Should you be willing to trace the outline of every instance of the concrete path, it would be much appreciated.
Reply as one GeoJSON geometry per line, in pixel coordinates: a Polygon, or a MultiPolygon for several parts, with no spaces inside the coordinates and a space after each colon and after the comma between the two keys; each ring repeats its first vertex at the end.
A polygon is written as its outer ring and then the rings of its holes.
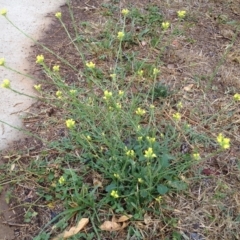
{"type": "MultiPolygon", "coordinates": [[[[31,0],[0,0],[0,9],[5,8],[8,10],[7,16],[21,29],[28,34],[36,38],[40,37],[42,33],[46,30],[50,22],[50,18],[46,17],[47,13],[56,13],[58,7],[66,1],[62,0],[39,0],[35,1],[31,0]]],[[[3,16],[0,16],[0,27],[1,31],[0,38],[0,58],[5,58],[6,64],[12,68],[27,74],[29,64],[27,58],[31,50],[30,45],[33,43],[9,24],[3,16]]],[[[1,120],[15,126],[20,127],[22,126],[21,117],[31,104],[32,100],[24,96],[18,95],[6,89],[0,88],[0,120],[1,120]]],[[[34,82],[32,80],[0,67],[0,84],[3,79],[9,79],[13,88],[31,95],[37,94],[33,89],[34,82]]],[[[20,138],[22,134],[16,130],[4,124],[0,123],[0,150],[1,150],[7,147],[9,143],[20,138]]],[[[35,64],[34,62],[30,64],[35,64]]]]}
{"type": "MultiPolygon", "coordinates": [[[[0,0],[0,9],[5,8],[8,10],[7,16],[9,17],[12,22],[29,35],[30,35],[37,39],[44,33],[50,23],[50,18],[45,16],[49,13],[53,14],[59,10],[58,7],[64,3],[64,0],[12,0],[0,0]]],[[[19,32],[12,26],[7,21],[3,16],[0,16],[0,27],[1,31],[0,38],[0,58],[5,58],[6,64],[10,67],[24,73],[27,73],[32,63],[28,63],[27,58],[31,51],[32,42],[19,32]]],[[[32,103],[31,99],[14,93],[7,89],[0,88],[0,120],[4,121],[11,125],[18,127],[22,126],[21,118],[32,103]]],[[[33,90],[34,81],[5,69],[0,66],[0,85],[3,79],[10,79],[12,88],[30,95],[33,95],[37,93],[33,90]]],[[[0,239],[5,239],[9,240],[14,238],[13,230],[6,225],[2,225],[2,221],[9,220],[5,218],[11,217],[11,212],[6,210],[7,208],[3,194],[0,198],[0,239]]],[[[22,134],[18,131],[4,124],[0,123],[0,152],[7,147],[9,143],[22,137],[22,134]]]]}

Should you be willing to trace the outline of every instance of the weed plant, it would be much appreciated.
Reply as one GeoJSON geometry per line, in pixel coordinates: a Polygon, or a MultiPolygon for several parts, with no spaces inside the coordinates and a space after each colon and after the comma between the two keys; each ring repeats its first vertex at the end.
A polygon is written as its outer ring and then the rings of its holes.
{"type": "MultiPolygon", "coordinates": [[[[170,40],[178,31],[178,27],[184,23],[187,13],[183,11],[178,11],[178,21],[173,28],[170,22],[166,21],[156,6],[149,6],[144,15],[138,8],[121,9],[118,19],[113,18],[113,13],[120,10],[106,6],[107,10],[104,14],[108,20],[99,33],[90,39],[79,32],[69,5],[75,31],[75,37],[70,33],[62,20],[61,12],[56,13],[56,17],[60,22],[81,60],[82,68],[72,65],[69,61],[54,53],[60,62],[52,67],[47,65],[42,54],[37,56],[36,63],[40,65],[46,76],[51,79],[56,91],[54,96],[42,90],[42,82],[34,86],[41,96],[35,98],[49,103],[57,109],[62,109],[62,119],[53,120],[55,124],[65,125],[68,133],[64,137],[46,143],[47,148],[58,151],[58,156],[54,161],[54,167],[50,167],[45,149],[39,155],[38,161],[31,162],[28,167],[38,186],[38,196],[50,205],[59,202],[64,206],[64,212],[53,219],[57,228],[64,229],[69,219],[74,216],[78,219],[89,216],[95,236],[100,238],[97,224],[108,215],[116,214],[125,215],[132,215],[132,220],[142,220],[147,212],[160,218],[163,208],[168,207],[163,197],[168,194],[173,194],[187,189],[188,185],[185,175],[192,165],[198,163],[202,160],[196,144],[200,142],[206,146],[216,146],[216,142],[220,145],[219,149],[212,153],[212,156],[230,147],[230,140],[220,133],[216,140],[194,130],[184,117],[181,100],[175,101],[177,91],[161,83],[161,67],[164,63],[162,57],[170,40]],[[71,67],[77,76],[74,83],[68,84],[65,76],[61,74],[61,68],[67,65],[71,67]],[[140,43],[144,46],[146,38],[150,39],[149,54],[146,50],[143,55],[140,48],[135,48],[136,43],[140,43]],[[153,48],[157,52],[153,61],[151,56],[153,48]]],[[[1,87],[12,89],[9,80],[5,79],[1,87]]],[[[43,230],[37,239],[46,239],[50,236],[43,230]]],[[[1,58],[0,65],[12,69],[6,65],[5,60],[1,58]]],[[[82,22],[81,27],[89,28],[89,22],[82,22]]],[[[2,10],[2,14],[9,21],[7,13],[2,10]]],[[[239,95],[234,94],[235,101],[239,101],[239,95]]],[[[28,218],[33,216],[29,207],[28,218]]],[[[53,53],[50,49],[43,47],[46,51],[53,53]]]]}

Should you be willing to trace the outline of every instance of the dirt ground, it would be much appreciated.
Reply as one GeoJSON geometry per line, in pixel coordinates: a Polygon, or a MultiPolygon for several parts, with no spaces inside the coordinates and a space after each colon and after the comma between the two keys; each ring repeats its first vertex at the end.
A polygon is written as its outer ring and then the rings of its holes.
{"type": "MultiPolygon", "coordinates": [[[[189,38],[176,37],[171,43],[163,56],[162,78],[164,82],[172,88],[181,89],[183,85],[188,86],[196,83],[192,79],[197,79],[199,85],[205,84],[201,82],[205,76],[210,76],[214,71],[226,49],[231,43],[235,31],[231,24],[226,24],[226,22],[236,21],[240,24],[240,1],[216,1],[212,0],[192,1],[173,1],[167,5],[154,0],[147,2],[158,6],[169,21],[176,19],[176,12],[180,9],[186,9],[190,14],[188,21],[193,25],[183,30],[189,38]]],[[[239,222],[224,221],[225,216],[223,212],[219,212],[216,203],[208,204],[208,197],[216,187],[215,178],[204,182],[195,184],[188,192],[188,196],[173,200],[169,195],[169,201],[173,210],[173,215],[179,218],[179,229],[183,231],[187,229],[191,239],[205,240],[222,239],[231,240],[240,239],[239,230],[240,226],[239,222]],[[222,219],[216,220],[215,226],[209,226],[207,221],[203,216],[204,211],[215,215],[221,214],[222,219]],[[209,236],[201,237],[200,232],[208,229],[209,236]],[[199,185],[205,189],[203,195],[198,196],[199,185]]],[[[40,200],[35,208],[37,215],[30,223],[23,222],[26,209],[24,203],[37,201],[34,183],[30,180],[25,183],[17,183],[8,185],[12,190],[12,197],[7,208],[5,201],[5,191],[1,192],[0,204],[3,215],[1,220],[7,227],[11,227],[15,233],[15,238],[11,235],[7,236],[6,240],[14,239],[32,239],[52,218],[52,214],[58,213],[61,209],[50,209],[40,200]]],[[[240,210],[239,177],[239,172],[236,168],[236,163],[240,158],[239,138],[233,141],[231,149],[224,157],[224,161],[217,158],[211,159],[202,165],[206,175],[220,175],[235,191],[229,191],[229,196],[222,202],[224,207],[236,212],[240,210]]],[[[225,62],[218,70],[212,81],[215,91],[211,91],[206,95],[207,101],[212,103],[226,94],[240,89],[240,35],[238,34],[237,39],[227,56],[225,62]]],[[[65,130],[62,125],[53,126],[48,122],[52,116],[57,118],[61,116],[61,111],[43,103],[39,102],[33,104],[31,112],[38,116],[24,119],[24,124],[27,129],[37,134],[45,140],[51,141],[65,135],[65,130]],[[40,124],[47,128],[39,128],[40,124]]],[[[38,154],[44,147],[44,142],[37,140],[32,137],[27,137],[17,142],[8,150],[1,157],[6,166],[10,167],[19,160],[18,168],[27,168],[30,161],[36,158],[38,154]]],[[[74,50],[69,44],[69,40],[57,20],[53,16],[53,21],[41,42],[74,64],[78,68],[83,67],[74,50]]],[[[101,3],[108,4],[112,2],[108,0],[99,1],[89,0],[87,1],[72,1],[76,22],[87,21],[94,24],[102,20],[98,12],[107,10],[101,3]]],[[[39,47],[33,46],[34,55],[29,60],[35,63],[35,55],[43,53],[47,64],[52,65],[59,61],[49,54],[44,52],[39,47]]],[[[146,0],[138,0],[136,1],[120,1],[120,8],[134,6],[144,9],[146,5],[146,0]]],[[[63,5],[61,9],[63,19],[70,32],[73,31],[67,5],[63,5]]],[[[65,76],[67,83],[72,84],[76,79],[75,73],[66,67],[61,70],[61,75],[65,76]]],[[[209,115],[218,110],[218,106],[205,104],[199,107],[204,115],[207,111],[209,115]]],[[[43,91],[56,92],[54,86],[49,82],[42,80],[43,91]]],[[[39,67],[33,66],[33,72],[38,80],[45,78],[39,67]]],[[[230,134],[239,136],[240,126],[238,125],[230,134]]],[[[203,131],[212,132],[207,124],[203,127],[203,131]]],[[[230,119],[239,123],[240,110],[237,117],[230,119]]],[[[49,159],[54,158],[55,152],[49,152],[49,159]]],[[[192,102],[188,101],[187,113],[192,106],[192,102]]],[[[193,97],[190,92],[184,96],[189,99],[193,97]]],[[[226,124],[229,118],[221,120],[226,124]]],[[[30,179],[27,173],[23,178],[30,179]]],[[[88,58],[93,59],[90,52],[88,58]]],[[[9,181],[14,183],[14,178],[9,181]]],[[[0,235],[4,229],[0,229],[0,235]]],[[[195,123],[199,120],[195,118],[195,123]]],[[[221,129],[221,124],[217,127],[221,129]]]]}

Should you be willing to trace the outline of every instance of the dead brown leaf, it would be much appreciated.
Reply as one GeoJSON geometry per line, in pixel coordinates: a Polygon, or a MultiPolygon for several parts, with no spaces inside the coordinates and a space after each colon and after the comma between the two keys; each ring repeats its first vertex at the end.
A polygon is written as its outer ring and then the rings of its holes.
{"type": "Polygon", "coordinates": [[[112,221],[105,221],[100,227],[101,230],[110,231],[118,231],[123,229],[128,226],[128,223],[125,221],[127,221],[133,216],[131,215],[124,215],[119,218],[119,219],[114,216],[112,217],[112,221]],[[121,223],[123,224],[120,224],[121,223]]]}
{"type": "Polygon", "coordinates": [[[120,217],[117,221],[119,223],[128,221],[131,217],[132,219],[132,215],[124,215],[120,217]]]}
{"type": "Polygon", "coordinates": [[[69,231],[65,231],[57,236],[58,237],[56,237],[51,240],[55,240],[66,239],[77,234],[80,231],[88,224],[89,220],[88,218],[83,218],[78,222],[77,226],[73,227],[70,228],[69,231]]]}
{"type": "Polygon", "coordinates": [[[190,84],[186,86],[185,85],[184,90],[188,92],[191,91],[191,90],[193,86],[193,84],[190,84]]]}
{"type": "Polygon", "coordinates": [[[100,227],[100,229],[106,231],[111,231],[109,232],[113,231],[117,231],[121,229],[121,224],[115,222],[109,221],[105,221],[100,227]]]}
{"type": "Polygon", "coordinates": [[[152,222],[152,219],[150,215],[146,214],[144,216],[144,223],[147,225],[152,222]]]}

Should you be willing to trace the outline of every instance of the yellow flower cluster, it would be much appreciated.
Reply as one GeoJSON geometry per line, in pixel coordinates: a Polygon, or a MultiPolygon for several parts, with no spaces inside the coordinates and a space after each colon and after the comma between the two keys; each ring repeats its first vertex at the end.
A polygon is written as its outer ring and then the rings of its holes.
{"type": "Polygon", "coordinates": [[[114,177],[118,179],[120,179],[120,175],[118,173],[114,173],[114,177]]]}
{"type": "Polygon", "coordinates": [[[144,71],[142,70],[138,70],[137,74],[141,77],[143,76],[144,71]]]}
{"type": "Polygon", "coordinates": [[[152,148],[147,148],[149,149],[145,150],[145,152],[144,156],[148,159],[155,158],[156,157],[156,153],[155,155],[152,148]]]}
{"type": "Polygon", "coordinates": [[[126,153],[126,155],[130,157],[134,157],[135,155],[135,154],[134,150],[128,150],[126,153]]]}
{"type": "Polygon", "coordinates": [[[146,138],[148,142],[152,144],[153,143],[157,140],[154,138],[152,138],[148,136],[146,138]]]}
{"type": "Polygon", "coordinates": [[[177,121],[179,121],[181,118],[181,114],[177,112],[178,113],[173,114],[173,118],[177,121]]]}
{"type": "Polygon", "coordinates": [[[87,62],[86,65],[89,69],[94,69],[95,67],[95,62],[94,64],[91,60],[90,62],[87,62]]]}
{"type": "Polygon", "coordinates": [[[192,155],[194,160],[200,160],[201,158],[199,153],[193,153],[193,155],[192,155]]]}
{"type": "Polygon", "coordinates": [[[119,196],[118,191],[114,190],[112,190],[110,195],[114,198],[119,198],[119,196]]]}
{"type": "Polygon", "coordinates": [[[61,176],[58,181],[62,186],[65,182],[66,181],[64,177],[62,176],[61,176]]]}
{"type": "Polygon", "coordinates": [[[144,182],[142,178],[138,178],[138,182],[141,183],[143,183],[144,182]]]}
{"type": "Polygon", "coordinates": [[[4,58],[0,58],[0,66],[4,66],[5,64],[5,59],[4,58]]]}
{"type": "Polygon", "coordinates": [[[62,97],[62,92],[61,91],[57,91],[56,94],[57,98],[61,99],[62,97]]]}
{"type": "Polygon", "coordinates": [[[103,99],[108,100],[112,97],[112,92],[110,92],[107,90],[104,91],[104,95],[103,99]]]}
{"type": "Polygon", "coordinates": [[[234,100],[236,101],[240,101],[240,94],[238,93],[236,93],[233,97],[234,100]]]}
{"type": "Polygon", "coordinates": [[[145,115],[146,111],[144,109],[138,108],[137,109],[135,112],[137,115],[141,116],[145,115]]]}
{"type": "Polygon", "coordinates": [[[69,91],[71,95],[75,95],[77,92],[77,90],[73,89],[72,89],[69,91]]]}
{"type": "Polygon", "coordinates": [[[41,91],[41,84],[37,84],[39,85],[34,85],[34,87],[37,91],[41,91]]]}
{"type": "Polygon", "coordinates": [[[68,119],[67,121],[66,119],[66,124],[67,128],[71,129],[75,127],[75,121],[72,119],[68,119]]]}
{"type": "Polygon", "coordinates": [[[123,96],[124,95],[124,91],[120,90],[119,90],[118,94],[119,96],[123,96]]]}
{"type": "Polygon", "coordinates": [[[221,132],[217,137],[217,141],[218,143],[222,149],[229,149],[230,147],[230,138],[225,138],[221,132]]]}
{"type": "Polygon", "coordinates": [[[163,30],[167,30],[169,28],[170,24],[169,22],[162,22],[162,26],[163,30]]]}
{"type": "Polygon", "coordinates": [[[4,8],[0,10],[0,14],[4,16],[6,16],[7,12],[7,10],[8,9],[4,8]]]}
{"type": "Polygon", "coordinates": [[[59,72],[60,66],[58,65],[54,65],[53,68],[53,72],[59,72]]]}
{"type": "Polygon", "coordinates": [[[125,35],[124,32],[118,32],[117,38],[121,41],[122,41],[125,35]]]}
{"type": "Polygon", "coordinates": [[[110,74],[110,76],[114,81],[116,78],[116,74],[110,74]]]}
{"type": "Polygon", "coordinates": [[[10,86],[10,81],[8,79],[4,79],[2,84],[1,85],[2,88],[10,88],[11,84],[10,86]]]}
{"type": "Polygon", "coordinates": [[[162,198],[162,196],[158,196],[158,197],[154,199],[159,203],[161,202],[162,198]]]}
{"type": "Polygon", "coordinates": [[[157,75],[160,71],[159,69],[155,68],[153,70],[153,75],[157,75]]]}
{"type": "Polygon", "coordinates": [[[177,12],[178,17],[182,19],[186,16],[186,11],[182,10],[181,10],[177,12]]]}
{"type": "Polygon", "coordinates": [[[129,10],[127,9],[122,9],[121,13],[125,16],[129,14],[129,10]]]}
{"type": "Polygon", "coordinates": [[[57,12],[55,15],[56,18],[61,19],[62,15],[62,13],[61,12],[57,12]]]}
{"type": "Polygon", "coordinates": [[[40,64],[44,63],[44,56],[42,55],[38,55],[36,58],[36,63],[40,64]]]}

